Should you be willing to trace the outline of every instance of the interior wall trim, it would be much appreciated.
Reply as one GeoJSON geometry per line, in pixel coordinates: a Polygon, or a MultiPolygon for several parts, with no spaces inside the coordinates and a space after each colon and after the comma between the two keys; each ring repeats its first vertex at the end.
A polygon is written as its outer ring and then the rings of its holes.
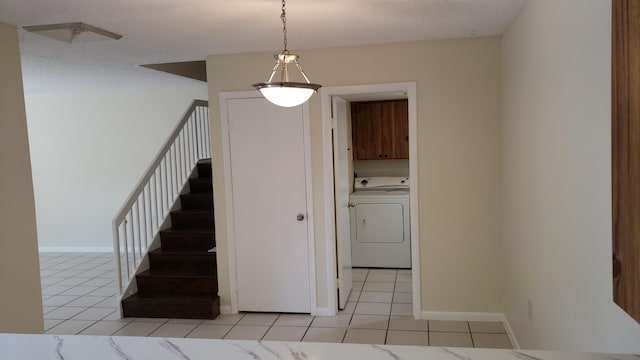
{"type": "Polygon", "coordinates": [[[476,321],[499,322],[503,323],[508,336],[512,344],[514,349],[520,349],[519,344],[507,319],[504,313],[493,313],[471,312],[450,312],[428,311],[422,311],[421,315],[421,319],[430,320],[457,321],[476,321]]]}
{"type": "Polygon", "coordinates": [[[332,96],[348,97],[354,95],[382,96],[380,94],[402,94],[408,99],[409,143],[409,175],[411,179],[410,200],[410,217],[413,305],[413,315],[417,320],[421,315],[421,270],[420,257],[419,210],[418,202],[419,194],[417,131],[417,84],[413,82],[402,82],[400,83],[357,85],[335,86],[326,86],[320,89],[323,140],[322,148],[324,163],[324,199],[325,233],[328,240],[326,244],[327,264],[326,272],[327,300],[328,306],[335,315],[338,311],[337,280],[337,260],[334,185],[333,144],[332,132],[334,125],[332,110],[332,96]]]}
{"type": "Polygon", "coordinates": [[[231,306],[220,306],[220,314],[226,315],[231,314],[233,314],[231,306]]]}
{"type": "Polygon", "coordinates": [[[335,314],[331,308],[327,307],[317,307],[316,317],[317,316],[335,316],[335,314]]]}
{"type": "Polygon", "coordinates": [[[113,247],[38,247],[39,252],[90,252],[109,253],[113,253],[113,247]]]}

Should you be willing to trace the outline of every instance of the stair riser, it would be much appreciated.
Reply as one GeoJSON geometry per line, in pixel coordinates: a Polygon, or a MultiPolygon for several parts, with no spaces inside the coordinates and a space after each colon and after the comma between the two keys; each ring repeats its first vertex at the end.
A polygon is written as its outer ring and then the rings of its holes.
{"type": "Polygon", "coordinates": [[[181,209],[204,209],[213,210],[213,200],[211,196],[207,194],[208,195],[202,195],[186,194],[181,196],[181,209]]]}
{"type": "Polygon", "coordinates": [[[161,245],[164,250],[180,250],[185,249],[206,251],[216,246],[214,234],[198,234],[186,235],[174,233],[161,232],[161,245]]]}
{"type": "Polygon", "coordinates": [[[213,296],[217,295],[218,287],[216,278],[174,278],[152,277],[145,277],[137,276],[138,294],[142,297],[165,296],[170,296],[209,295],[213,296]]]}
{"type": "Polygon", "coordinates": [[[151,318],[172,318],[195,319],[215,319],[220,313],[219,307],[212,305],[207,306],[203,305],[197,306],[192,306],[177,308],[162,306],[153,306],[145,307],[137,305],[123,304],[123,316],[126,317],[151,318]]]}
{"type": "Polygon", "coordinates": [[[197,165],[198,171],[198,177],[201,178],[211,178],[212,176],[212,171],[211,164],[199,164],[197,165]]]}
{"type": "Polygon", "coordinates": [[[211,179],[201,178],[193,178],[189,180],[190,188],[190,192],[195,194],[196,193],[212,193],[213,189],[212,188],[212,184],[211,179]]]}
{"type": "Polygon", "coordinates": [[[184,212],[171,212],[171,221],[173,229],[196,228],[213,228],[214,224],[213,213],[211,212],[198,213],[184,212]]]}
{"type": "Polygon", "coordinates": [[[154,274],[172,274],[211,275],[213,276],[217,274],[215,254],[193,255],[165,254],[158,254],[150,253],[149,256],[151,269],[154,274]]]}
{"type": "Polygon", "coordinates": [[[139,302],[133,301],[123,301],[122,307],[124,317],[139,317],[162,318],[208,319],[214,319],[220,314],[219,307],[219,299],[211,303],[207,304],[200,303],[196,304],[188,303],[168,304],[159,302],[155,303],[152,301],[139,302]]]}

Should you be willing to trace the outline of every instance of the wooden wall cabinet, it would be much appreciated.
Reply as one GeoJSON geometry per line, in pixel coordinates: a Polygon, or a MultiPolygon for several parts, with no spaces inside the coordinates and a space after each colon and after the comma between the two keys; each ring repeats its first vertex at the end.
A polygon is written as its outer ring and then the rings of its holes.
{"type": "Polygon", "coordinates": [[[409,159],[408,108],[408,100],[393,100],[358,102],[351,102],[352,137],[354,160],[409,159]]]}
{"type": "Polygon", "coordinates": [[[616,303],[638,322],[640,322],[640,0],[613,0],[612,59],[612,180],[613,264],[613,298],[616,303]]]}

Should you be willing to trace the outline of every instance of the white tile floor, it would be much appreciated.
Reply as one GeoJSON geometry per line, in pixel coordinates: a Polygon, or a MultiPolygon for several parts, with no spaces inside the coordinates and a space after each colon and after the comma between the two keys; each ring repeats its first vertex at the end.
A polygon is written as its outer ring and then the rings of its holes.
{"type": "Polygon", "coordinates": [[[111,254],[97,253],[40,253],[45,331],[49,334],[68,334],[171,337],[328,342],[463,347],[512,348],[502,323],[493,322],[439,321],[413,320],[412,313],[411,275],[410,270],[366,269],[354,269],[354,286],[346,308],[335,317],[315,317],[303,314],[245,313],[234,315],[222,315],[214,320],[136,318],[119,319],[116,310],[115,290],[113,276],[113,258],[111,254]]]}

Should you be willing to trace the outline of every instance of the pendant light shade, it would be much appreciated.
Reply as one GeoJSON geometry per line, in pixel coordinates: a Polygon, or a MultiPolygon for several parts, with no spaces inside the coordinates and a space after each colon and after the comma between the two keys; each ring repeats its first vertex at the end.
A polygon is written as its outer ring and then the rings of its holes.
{"type": "Polygon", "coordinates": [[[291,82],[287,83],[281,82],[276,82],[274,83],[267,83],[255,84],[254,86],[259,89],[262,94],[267,100],[276,105],[283,107],[294,107],[304,103],[318,90],[308,87],[303,87],[303,85],[310,85],[305,83],[295,83],[291,82]],[[292,85],[301,85],[301,87],[295,87],[292,85]]]}
{"type": "Polygon", "coordinates": [[[282,9],[281,18],[283,25],[284,45],[284,49],[282,53],[274,55],[276,63],[267,82],[253,84],[254,87],[259,90],[266,99],[277,106],[286,107],[294,107],[305,103],[322,85],[311,83],[298,61],[298,55],[292,54],[287,50],[286,5],[284,0],[282,0],[282,9]],[[294,65],[301,75],[305,82],[298,82],[290,81],[288,69],[290,65],[294,65]],[[274,77],[279,73],[280,75],[280,81],[273,82],[274,77]]]}

